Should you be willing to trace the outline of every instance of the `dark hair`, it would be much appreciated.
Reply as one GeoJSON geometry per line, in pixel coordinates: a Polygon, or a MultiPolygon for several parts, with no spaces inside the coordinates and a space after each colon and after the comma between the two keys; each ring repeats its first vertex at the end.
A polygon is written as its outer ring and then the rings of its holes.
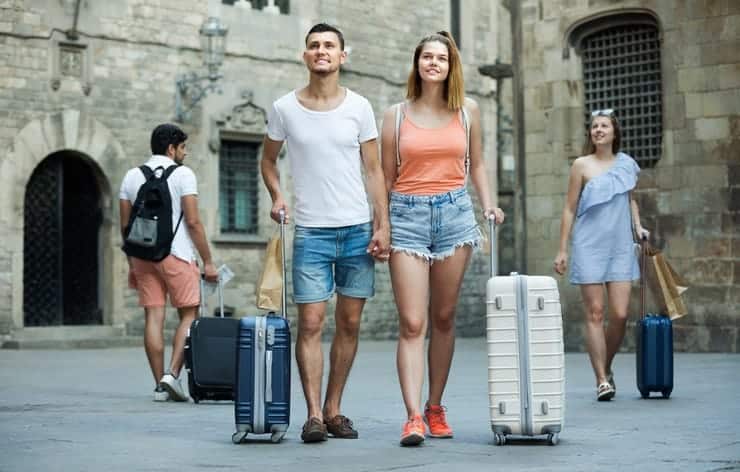
{"type": "Polygon", "coordinates": [[[167,123],[158,125],[152,132],[150,145],[152,153],[158,155],[166,155],[166,152],[170,144],[176,147],[187,140],[188,136],[184,131],[174,124],[167,123]]]}
{"type": "Polygon", "coordinates": [[[337,28],[331,25],[324,23],[317,23],[309,30],[305,38],[306,46],[308,43],[308,39],[311,34],[316,33],[328,32],[332,32],[336,34],[339,40],[341,50],[344,51],[345,41],[342,32],[337,28]]]}
{"type": "Polygon", "coordinates": [[[598,114],[590,118],[586,132],[586,137],[583,149],[584,155],[592,154],[596,152],[596,147],[591,137],[591,129],[594,119],[601,117],[608,117],[614,130],[614,139],[612,143],[612,153],[616,154],[620,150],[621,142],[621,129],[615,114],[611,113],[612,114],[598,114]]]}
{"type": "Polygon", "coordinates": [[[464,104],[464,84],[462,64],[458,50],[454,39],[450,33],[446,31],[439,31],[439,32],[426,36],[420,40],[414,52],[412,67],[407,80],[407,98],[411,100],[415,100],[419,98],[422,92],[421,79],[418,68],[419,58],[424,47],[424,45],[430,42],[438,42],[444,45],[448,49],[449,72],[444,84],[444,97],[450,110],[459,110],[464,104]]]}

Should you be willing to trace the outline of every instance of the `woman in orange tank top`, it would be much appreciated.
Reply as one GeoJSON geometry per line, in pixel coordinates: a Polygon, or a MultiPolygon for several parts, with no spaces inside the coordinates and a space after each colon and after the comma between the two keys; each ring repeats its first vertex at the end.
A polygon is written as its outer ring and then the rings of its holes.
{"type": "Polygon", "coordinates": [[[456,44],[448,32],[440,32],[423,38],[415,49],[412,69],[407,82],[407,101],[388,109],[384,116],[382,134],[382,159],[387,188],[390,193],[391,249],[390,263],[391,279],[399,315],[399,339],[397,351],[397,367],[403,398],[407,411],[400,442],[403,446],[419,445],[426,436],[425,420],[431,437],[447,438],[453,435],[441,403],[454,351],[455,311],[464,274],[474,247],[479,245],[482,237],[474,216],[472,201],[466,190],[468,174],[482,206],[484,217],[503,222],[503,212],[492,205],[481,147],[480,113],[476,102],[464,96],[462,66],[456,44]],[[429,373],[429,391],[422,418],[421,393],[424,377],[424,340],[429,319],[431,323],[428,357],[429,373]],[[397,126],[396,112],[401,120],[397,126]]]}

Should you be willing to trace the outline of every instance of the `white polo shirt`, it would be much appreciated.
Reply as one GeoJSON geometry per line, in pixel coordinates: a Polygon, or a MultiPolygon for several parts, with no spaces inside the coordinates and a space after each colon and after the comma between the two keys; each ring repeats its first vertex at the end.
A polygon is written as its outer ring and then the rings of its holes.
{"type": "Polygon", "coordinates": [[[294,220],[297,225],[312,227],[339,227],[367,223],[371,218],[363,177],[360,144],[379,137],[372,108],[368,100],[346,88],[345,100],[336,108],[329,111],[316,111],[308,109],[301,105],[294,90],[276,101],[268,114],[267,135],[273,141],[286,141],[295,197],[294,220]]]}
{"type": "MultiPolygon", "coordinates": [[[[193,171],[187,167],[182,165],[172,172],[167,180],[172,202],[172,216],[173,232],[176,227],[182,211],[181,198],[187,195],[198,195],[197,179],[193,171]]],[[[183,218],[175,234],[171,248],[171,254],[185,261],[190,262],[196,259],[195,253],[183,213],[183,218]]],[[[137,166],[127,172],[121,184],[119,196],[120,200],[129,200],[133,206],[139,189],[146,181],[145,176],[137,166]]],[[[176,164],[174,160],[166,156],[154,155],[144,164],[153,170],[160,166],[166,168],[176,164]]]]}

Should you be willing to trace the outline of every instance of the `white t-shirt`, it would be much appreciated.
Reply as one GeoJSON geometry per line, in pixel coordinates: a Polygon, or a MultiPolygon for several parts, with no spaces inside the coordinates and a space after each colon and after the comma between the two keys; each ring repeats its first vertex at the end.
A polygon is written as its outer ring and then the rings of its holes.
{"type": "MultiPolygon", "coordinates": [[[[197,179],[194,173],[190,168],[181,165],[173,171],[167,181],[172,203],[172,216],[173,232],[176,227],[182,211],[181,204],[181,197],[188,195],[198,195],[197,179]]],[[[184,215],[175,234],[171,248],[172,255],[188,262],[195,260],[195,252],[185,221],[184,215]]],[[[123,180],[120,188],[119,199],[131,201],[132,206],[136,199],[139,188],[146,182],[144,173],[137,167],[128,171],[123,180]]],[[[173,160],[166,156],[154,155],[144,164],[153,170],[161,166],[167,168],[176,164],[173,160]]]]}
{"type": "Polygon", "coordinates": [[[294,91],[275,101],[268,115],[267,135],[271,140],[287,142],[287,151],[294,187],[295,200],[294,219],[297,225],[312,227],[339,227],[360,224],[370,221],[370,212],[362,174],[360,144],[378,138],[378,133],[372,108],[368,100],[346,88],[345,100],[336,108],[329,111],[312,111],[301,105],[294,91]]]}

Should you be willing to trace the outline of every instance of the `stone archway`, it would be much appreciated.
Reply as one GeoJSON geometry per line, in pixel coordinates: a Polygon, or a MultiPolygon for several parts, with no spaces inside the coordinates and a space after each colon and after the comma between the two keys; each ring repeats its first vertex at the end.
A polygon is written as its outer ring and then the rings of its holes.
{"type": "MultiPolygon", "coordinates": [[[[11,266],[11,300],[10,327],[16,329],[26,326],[24,314],[24,265],[27,261],[24,250],[24,231],[26,227],[26,191],[29,185],[34,185],[32,177],[41,164],[51,157],[59,168],[68,167],[73,174],[83,173],[87,183],[99,193],[98,198],[97,258],[96,294],[88,293],[99,308],[99,312],[86,319],[69,320],[69,324],[88,323],[114,324],[116,309],[122,306],[121,290],[116,290],[114,282],[116,273],[120,272],[122,265],[121,258],[115,248],[117,239],[117,196],[111,190],[110,181],[118,181],[127,168],[122,147],[108,128],[89,115],[78,110],[63,110],[29,122],[18,134],[6,157],[0,164],[0,174],[4,185],[0,185],[0,223],[7,233],[6,248],[10,252],[11,266]]],[[[0,312],[0,318],[6,318],[9,314],[0,312]]]]}
{"type": "Polygon", "coordinates": [[[24,231],[23,298],[24,326],[45,326],[102,324],[102,307],[100,303],[100,270],[105,261],[100,259],[100,231],[102,223],[102,193],[98,182],[102,180],[102,173],[98,166],[86,156],[70,151],[60,151],[45,158],[34,171],[27,184],[24,199],[24,231]]]}

